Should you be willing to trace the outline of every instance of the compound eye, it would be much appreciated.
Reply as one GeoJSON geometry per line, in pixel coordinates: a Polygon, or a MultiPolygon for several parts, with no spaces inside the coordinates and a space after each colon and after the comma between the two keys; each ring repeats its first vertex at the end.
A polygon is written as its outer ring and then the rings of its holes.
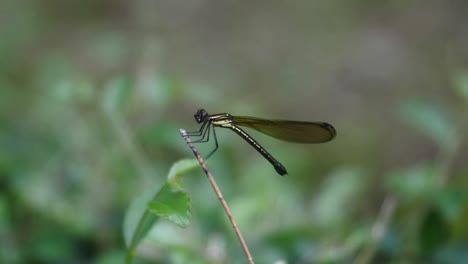
{"type": "Polygon", "coordinates": [[[201,109],[199,109],[194,116],[195,119],[197,123],[201,123],[205,118],[206,115],[207,117],[207,114],[205,110],[201,109]]]}
{"type": "Polygon", "coordinates": [[[208,116],[208,113],[204,110],[202,110],[201,114],[201,118],[202,120],[206,120],[208,116]]]}

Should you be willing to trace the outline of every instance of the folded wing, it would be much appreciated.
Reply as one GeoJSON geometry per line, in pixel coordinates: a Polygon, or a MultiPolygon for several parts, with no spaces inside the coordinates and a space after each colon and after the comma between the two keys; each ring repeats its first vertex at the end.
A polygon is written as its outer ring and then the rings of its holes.
{"type": "Polygon", "coordinates": [[[332,125],[324,122],[307,122],[283,120],[272,120],[250,117],[234,116],[232,122],[235,125],[248,127],[275,138],[291,142],[306,143],[322,143],[327,142],[336,137],[336,131],[332,125]]]}

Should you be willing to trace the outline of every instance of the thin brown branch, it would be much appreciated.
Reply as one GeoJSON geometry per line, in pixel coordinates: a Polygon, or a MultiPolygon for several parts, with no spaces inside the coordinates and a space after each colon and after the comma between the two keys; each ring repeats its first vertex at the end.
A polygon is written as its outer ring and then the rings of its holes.
{"type": "Polygon", "coordinates": [[[220,201],[233,228],[239,241],[244,252],[247,258],[249,264],[253,264],[254,262],[246,243],[231,212],[222,194],[215,181],[198,151],[193,144],[190,138],[187,133],[184,129],[180,129],[180,133],[185,140],[188,146],[190,147],[201,166],[207,177],[211,185],[215,192],[217,197],[220,201]]]}

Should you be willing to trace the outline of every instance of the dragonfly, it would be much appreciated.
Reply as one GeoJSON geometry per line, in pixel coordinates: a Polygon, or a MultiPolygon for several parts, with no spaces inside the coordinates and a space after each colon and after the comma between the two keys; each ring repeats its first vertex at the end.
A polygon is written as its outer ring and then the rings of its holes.
{"type": "Polygon", "coordinates": [[[270,162],[278,174],[282,176],[287,174],[286,168],[278,161],[262,146],[259,143],[240,127],[241,126],[250,128],[262,133],[281,140],[299,143],[324,143],[333,140],[336,136],[336,130],[331,124],[324,122],[311,122],[284,120],[265,119],[261,118],[245,116],[234,116],[227,113],[209,114],[203,109],[199,109],[194,116],[196,122],[201,125],[199,131],[188,132],[187,135],[202,137],[192,143],[197,143],[208,142],[212,131],[215,142],[215,148],[204,158],[207,159],[216,152],[218,148],[218,144],[215,127],[227,128],[233,131],[246,141],[268,161],[270,162]]]}

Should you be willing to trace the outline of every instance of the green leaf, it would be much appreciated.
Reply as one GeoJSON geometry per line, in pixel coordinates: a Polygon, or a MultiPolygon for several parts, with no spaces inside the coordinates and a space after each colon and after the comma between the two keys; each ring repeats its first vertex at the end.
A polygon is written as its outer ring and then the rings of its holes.
{"type": "Polygon", "coordinates": [[[197,159],[184,159],[186,160],[181,160],[173,164],[173,165],[170,169],[168,175],[168,180],[177,180],[178,177],[187,172],[199,166],[197,159]]]}
{"type": "Polygon", "coordinates": [[[450,230],[449,226],[447,222],[439,211],[432,207],[427,213],[424,217],[421,227],[420,232],[420,241],[422,252],[426,255],[431,253],[435,251],[443,245],[444,245],[450,236],[450,230]]]}
{"type": "Polygon", "coordinates": [[[453,221],[458,218],[462,215],[463,211],[468,204],[468,194],[467,190],[463,187],[459,186],[448,186],[433,194],[433,198],[435,204],[446,219],[453,221]]]}
{"type": "Polygon", "coordinates": [[[130,207],[127,211],[124,221],[124,238],[128,249],[131,250],[135,249],[140,242],[146,235],[153,225],[157,218],[154,214],[149,213],[147,210],[147,205],[160,190],[163,187],[159,184],[146,190],[136,198],[135,198],[130,207]]]}
{"type": "Polygon", "coordinates": [[[401,199],[402,198],[408,201],[416,200],[420,198],[430,197],[435,187],[434,177],[435,169],[427,163],[407,169],[395,171],[387,179],[386,185],[395,193],[399,195],[401,199]]]}
{"type": "Polygon", "coordinates": [[[128,249],[127,254],[127,263],[131,263],[133,258],[134,252],[139,243],[144,239],[155,223],[161,217],[169,220],[179,225],[184,227],[189,224],[190,215],[190,199],[183,189],[181,181],[183,173],[187,172],[192,169],[197,167],[195,160],[181,160],[173,165],[170,170],[168,176],[168,180],[163,184],[158,184],[146,190],[136,198],[127,211],[124,221],[124,238],[128,249]]]}
{"type": "Polygon", "coordinates": [[[432,104],[424,102],[408,102],[400,105],[400,114],[403,120],[409,125],[418,130],[423,134],[431,139],[441,147],[451,147],[456,141],[454,131],[454,127],[445,114],[441,109],[432,104]]]}
{"type": "Polygon", "coordinates": [[[362,183],[365,182],[366,173],[359,168],[351,167],[343,167],[333,171],[327,176],[316,197],[312,211],[314,216],[314,222],[319,225],[329,228],[333,226],[339,226],[342,222],[346,215],[350,211],[349,203],[358,196],[363,187],[362,183]]]}
{"type": "Polygon", "coordinates": [[[159,217],[162,217],[169,220],[174,223],[182,227],[187,227],[191,216],[190,209],[191,208],[190,199],[186,193],[181,189],[180,189],[179,185],[172,184],[172,182],[167,182],[160,191],[154,200],[148,204],[149,211],[159,217]]]}

